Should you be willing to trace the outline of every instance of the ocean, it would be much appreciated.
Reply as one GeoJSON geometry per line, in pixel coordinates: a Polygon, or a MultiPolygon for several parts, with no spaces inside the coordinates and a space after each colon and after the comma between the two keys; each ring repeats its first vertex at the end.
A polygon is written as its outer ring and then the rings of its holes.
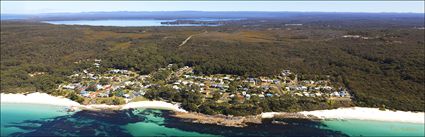
{"type": "Polygon", "coordinates": [[[383,136],[424,136],[424,124],[419,124],[388,122],[369,121],[353,120],[327,120],[318,122],[298,119],[291,119],[285,120],[286,125],[271,124],[271,120],[265,120],[261,125],[253,124],[243,128],[227,127],[194,123],[187,122],[170,116],[172,112],[168,111],[151,109],[135,109],[116,111],[82,111],[67,113],[64,107],[53,106],[49,105],[25,104],[1,103],[1,136],[314,136],[383,136]]]}

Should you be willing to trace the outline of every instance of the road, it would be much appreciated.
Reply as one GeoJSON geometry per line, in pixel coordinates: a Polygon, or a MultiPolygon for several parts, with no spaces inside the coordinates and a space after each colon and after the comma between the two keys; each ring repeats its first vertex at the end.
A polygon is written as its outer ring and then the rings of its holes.
{"type": "Polygon", "coordinates": [[[207,31],[205,31],[205,32],[197,34],[194,34],[187,37],[178,47],[180,47],[186,44],[193,36],[198,35],[205,33],[207,33],[207,31]]]}

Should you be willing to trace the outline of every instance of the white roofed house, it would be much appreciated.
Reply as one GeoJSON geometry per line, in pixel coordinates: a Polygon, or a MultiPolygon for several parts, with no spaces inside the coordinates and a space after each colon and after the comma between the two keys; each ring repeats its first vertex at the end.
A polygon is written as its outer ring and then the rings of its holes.
{"type": "Polygon", "coordinates": [[[300,90],[307,91],[308,88],[306,86],[303,86],[299,87],[300,90]]]}
{"type": "Polygon", "coordinates": [[[109,94],[107,93],[100,93],[96,95],[98,95],[98,97],[109,97],[109,94]]]}
{"type": "Polygon", "coordinates": [[[323,89],[328,90],[332,90],[333,88],[329,86],[324,86],[323,89]]]}
{"type": "Polygon", "coordinates": [[[74,85],[70,84],[68,85],[63,86],[64,89],[69,89],[74,90],[76,87],[74,85]]]}
{"type": "Polygon", "coordinates": [[[287,75],[291,74],[290,70],[282,70],[281,74],[284,76],[288,76],[287,75]]]}
{"type": "Polygon", "coordinates": [[[93,64],[95,67],[99,67],[101,65],[99,63],[95,63],[93,64]]]}
{"type": "Polygon", "coordinates": [[[130,98],[130,95],[129,94],[125,94],[122,96],[128,99],[130,98]]]}
{"type": "Polygon", "coordinates": [[[314,94],[316,95],[314,96],[318,96],[318,97],[322,96],[322,93],[318,92],[314,94]]]}
{"type": "Polygon", "coordinates": [[[103,86],[99,84],[97,84],[96,87],[97,90],[99,90],[103,89],[103,86]]]}
{"type": "Polygon", "coordinates": [[[178,90],[181,88],[176,85],[173,85],[172,88],[178,90]]]}
{"type": "Polygon", "coordinates": [[[245,96],[248,100],[251,96],[250,94],[246,94],[245,96]]]}
{"type": "Polygon", "coordinates": [[[285,87],[286,92],[287,91],[291,91],[290,87],[285,87]]]}
{"type": "Polygon", "coordinates": [[[339,93],[335,91],[336,92],[331,93],[331,96],[336,97],[340,97],[340,94],[339,93]]]}
{"type": "Polygon", "coordinates": [[[126,81],[125,80],[124,85],[129,86],[129,85],[133,85],[135,83],[132,81],[126,81]]]}

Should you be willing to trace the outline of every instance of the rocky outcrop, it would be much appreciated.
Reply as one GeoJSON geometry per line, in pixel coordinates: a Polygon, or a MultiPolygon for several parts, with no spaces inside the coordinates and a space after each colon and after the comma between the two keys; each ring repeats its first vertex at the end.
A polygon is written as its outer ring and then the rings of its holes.
{"type": "Polygon", "coordinates": [[[215,115],[207,115],[199,113],[186,113],[176,112],[170,116],[174,117],[179,118],[183,120],[183,121],[196,123],[207,124],[212,124],[225,126],[236,127],[245,127],[249,123],[261,124],[261,117],[257,116],[235,116],[215,115]]]}

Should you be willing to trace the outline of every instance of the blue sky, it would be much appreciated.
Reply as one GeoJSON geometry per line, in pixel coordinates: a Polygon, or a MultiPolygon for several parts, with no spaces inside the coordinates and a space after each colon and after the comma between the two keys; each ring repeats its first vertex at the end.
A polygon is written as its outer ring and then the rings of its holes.
{"type": "Polygon", "coordinates": [[[1,1],[1,13],[6,14],[10,13],[17,14],[32,14],[43,13],[66,12],[84,12],[107,11],[180,11],[184,10],[203,11],[295,11],[306,12],[310,11],[327,12],[400,12],[404,13],[407,12],[424,13],[424,1],[345,1],[341,2],[335,1],[267,1],[263,2],[257,1],[192,1],[188,2],[180,1],[169,2],[163,1],[159,2],[149,1],[101,1],[1,1]]]}

